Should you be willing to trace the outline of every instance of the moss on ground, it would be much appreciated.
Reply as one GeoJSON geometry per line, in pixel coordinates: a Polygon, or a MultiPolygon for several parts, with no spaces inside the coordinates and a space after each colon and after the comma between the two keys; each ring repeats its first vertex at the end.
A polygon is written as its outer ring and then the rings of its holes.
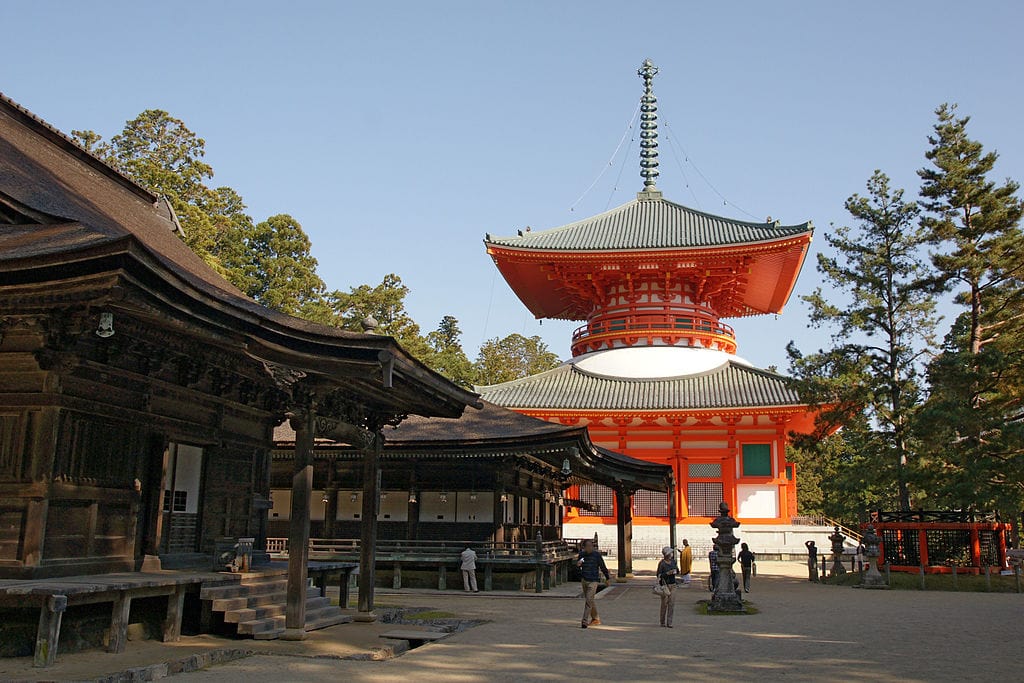
{"type": "Polygon", "coordinates": [[[695,610],[698,614],[708,616],[731,616],[735,615],[742,616],[758,614],[761,611],[749,602],[744,602],[745,612],[724,612],[718,611],[708,612],[709,600],[698,600],[695,605],[695,610]]]}

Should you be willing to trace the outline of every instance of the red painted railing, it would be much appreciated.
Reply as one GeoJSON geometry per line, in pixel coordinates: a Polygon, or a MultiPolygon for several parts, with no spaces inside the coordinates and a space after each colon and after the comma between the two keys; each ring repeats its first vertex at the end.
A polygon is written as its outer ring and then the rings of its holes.
{"type": "Polygon", "coordinates": [[[735,352],[735,333],[732,327],[721,322],[714,316],[700,312],[648,313],[614,314],[597,317],[573,332],[572,347],[574,355],[597,349],[616,339],[639,338],[662,338],[671,346],[684,339],[711,338],[728,352],[735,352]]]}

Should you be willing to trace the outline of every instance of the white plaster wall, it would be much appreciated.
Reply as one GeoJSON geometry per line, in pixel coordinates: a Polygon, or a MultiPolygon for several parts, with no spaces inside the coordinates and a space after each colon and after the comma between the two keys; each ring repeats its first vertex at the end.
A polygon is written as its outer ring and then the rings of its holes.
{"type": "Polygon", "coordinates": [[[446,502],[441,501],[440,492],[434,491],[422,491],[419,496],[420,522],[450,522],[455,521],[456,505],[456,493],[448,493],[446,502]]]}
{"type": "Polygon", "coordinates": [[[758,485],[738,484],[736,487],[738,507],[735,517],[754,519],[769,519],[778,517],[778,487],[774,485],[758,485]]]}
{"type": "Polygon", "coordinates": [[[678,377],[706,372],[719,367],[730,360],[749,365],[749,362],[735,355],[715,350],[685,347],[651,346],[620,348],[584,354],[570,361],[583,371],[597,375],[612,377],[647,378],[678,377]]]}
{"type": "Polygon", "coordinates": [[[383,521],[391,521],[408,522],[408,503],[409,495],[408,491],[392,490],[382,492],[387,494],[381,496],[378,520],[383,521]]]}
{"type": "Polygon", "coordinates": [[[175,491],[187,491],[185,513],[198,513],[202,472],[202,459],[203,451],[201,447],[183,444],[176,444],[176,470],[174,480],[175,491]]]}
{"type": "Polygon", "coordinates": [[[269,512],[269,520],[290,521],[291,497],[291,491],[288,489],[271,489],[272,507],[269,512]]]}
{"type": "Polygon", "coordinates": [[[494,493],[488,492],[476,493],[476,500],[470,500],[471,492],[458,492],[457,501],[456,522],[493,522],[494,493]]]}

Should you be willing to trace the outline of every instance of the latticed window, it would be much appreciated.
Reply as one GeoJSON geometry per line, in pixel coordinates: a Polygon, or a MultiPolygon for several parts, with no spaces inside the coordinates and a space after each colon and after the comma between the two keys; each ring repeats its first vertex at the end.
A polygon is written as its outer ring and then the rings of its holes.
{"type": "Polygon", "coordinates": [[[716,517],[719,513],[719,506],[723,500],[723,484],[719,482],[690,482],[687,486],[687,497],[688,515],[696,517],[716,517]]]}
{"type": "Polygon", "coordinates": [[[951,529],[928,529],[926,533],[929,564],[934,565],[948,565],[967,566],[972,564],[971,549],[971,534],[969,530],[951,529]]]}
{"type": "Polygon", "coordinates": [[[614,508],[614,493],[612,489],[602,485],[596,484],[584,484],[579,487],[580,499],[594,508],[594,511],[590,511],[580,508],[580,516],[612,516],[614,508]]]}
{"type": "Polygon", "coordinates": [[[920,559],[919,537],[917,530],[910,530],[882,529],[881,534],[884,551],[885,561],[895,566],[920,566],[920,559]]]}
{"type": "Polygon", "coordinates": [[[688,478],[721,478],[722,474],[722,467],[720,462],[697,462],[693,463],[688,463],[688,478]]]}
{"type": "Polygon", "coordinates": [[[640,490],[633,494],[632,503],[633,516],[668,518],[668,501],[667,494],[663,492],[640,490]]]}

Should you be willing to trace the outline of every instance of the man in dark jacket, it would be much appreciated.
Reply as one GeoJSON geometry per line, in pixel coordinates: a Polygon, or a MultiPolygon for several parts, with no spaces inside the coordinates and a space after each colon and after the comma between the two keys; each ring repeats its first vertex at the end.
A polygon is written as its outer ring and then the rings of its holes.
{"type": "Polygon", "coordinates": [[[606,581],[610,580],[610,574],[600,553],[595,550],[593,542],[589,539],[583,542],[583,548],[577,560],[577,566],[580,570],[582,590],[585,601],[585,607],[582,618],[581,627],[586,629],[591,624],[601,624],[596,606],[595,597],[602,573],[606,581]]]}

